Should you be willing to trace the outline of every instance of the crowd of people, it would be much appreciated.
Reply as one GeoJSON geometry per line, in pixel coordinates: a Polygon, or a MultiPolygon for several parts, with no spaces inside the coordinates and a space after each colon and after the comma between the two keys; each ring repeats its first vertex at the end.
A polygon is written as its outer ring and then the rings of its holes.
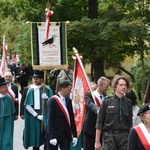
{"type": "Polygon", "coordinates": [[[30,80],[33,73],[32,67],[30,67],[26,64],[24,64],[12,63],[10,66],[10,71],[12,74],[14,82],[19,84],[20,86],[20,92],[22,95],[23,90],[27,85],[28,87],[28,84],[30,80]]]}
{"type": "Polygon", "coordinates": [[[17,120],[19,115],[24,120],[23,141],[23,145],[26,150],[30,147],[34,150],[39,150],[42,145],[44,145],[44,150],[58,150],[58,148],[62,150],[105,150],[150,150],[150,103],[144,104],[140,109],[137,105],[137,97],[132,87],[132,83],[125,77],[120,75],[115,76],[112,81],[103,76],[98,79],[97,83],[91,82],[92,91],[85,92],[85,98],[86,110],[81,134],[82,144],[79,148],[75,148],[78,143],[77,130],[76,128],[72,101],[69,96],[71,94],[73,71],[69,68],[62,70],[58,73],[52,71],[57,71],[56,69],[51,71],[51,73],[56,73],[57,75],[55,83],[56,87],[52,90],[51,86],[45,84],[44,79],[44,72],[39,70],[34,70],[32,77],[32,84],[21,87],[20,114],[19,113],[19,108],[18,87],[13,82],[13,74],[10,72],[5,72],[4,77],[0,77],[0,150],[13,150],[13,141],[14,121],[17,120]],[[107,95],[107,90],[111,84],[113,91],[112,95],[107,95]]]}

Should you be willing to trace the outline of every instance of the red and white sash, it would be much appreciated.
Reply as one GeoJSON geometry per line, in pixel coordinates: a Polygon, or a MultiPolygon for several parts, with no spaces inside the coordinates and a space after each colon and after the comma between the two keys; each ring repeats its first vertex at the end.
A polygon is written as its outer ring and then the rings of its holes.
{"type": "Polygon", "coordinates": [[[18,103],[18,102],[15,98],[15,94],[11,88],[9,88],[7,92],[7,93],[11,98],[13,102],[14,103],[18,103]]]}
{"type": "Polygon", "coordinates": [[[65,116],[67,122],[70,128],[71,122],[70,124],[70,119],[68,111],[65,105],[60,98],[61,97],[59,97],[56,95],[54,95],[53,98],[54,98],[61,109],[62,111],[65,116]]]}
{"type": "Polygon", "coordinates": [[[145,149],[146,150],[150,150],[150,135],[145,126],[143,123],[138,124],[140,125],[134,127],[143,145],[145,149]]]}
{"type": "Polygon", "coordinates": [[[93,95],[95,99],[96,105],[100,107],[101,106],[100,99],[100,98],[97,92],[95,91],[93,91],[93,95]]]}

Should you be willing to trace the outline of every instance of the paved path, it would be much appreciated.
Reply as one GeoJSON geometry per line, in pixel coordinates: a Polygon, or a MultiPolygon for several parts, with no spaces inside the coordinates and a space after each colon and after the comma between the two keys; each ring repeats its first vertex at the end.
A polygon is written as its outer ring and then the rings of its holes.
{"type": "MultiPolygon", "coordinates": [[[[23,134],[24,121],[19,117],[17,121],[15,121],[14,128],[14,150],[25,150],[23,146],[22,136],[23,134]]],[[[43,146],[42,145],[41,150],[43,150],[43,146]]],[[[32,150],[32,148],[27,149],[30,150],[32,150]]]]}

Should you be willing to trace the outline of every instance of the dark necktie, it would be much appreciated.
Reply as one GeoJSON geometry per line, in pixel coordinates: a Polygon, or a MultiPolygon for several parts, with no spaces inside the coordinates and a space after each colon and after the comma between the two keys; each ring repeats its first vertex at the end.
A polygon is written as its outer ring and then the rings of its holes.
{"type": "Polygon", "coordinates": [[[8,84],[8,88],[12,87],[10,86],[12,85],[8,84]]]}
{"type": "Polygon", "coordinates": [[[102,99],[102,95],[100,95],[101,100],[102,99]]]}
{"type": "Polygon", "coordinates": [[[124,109],[126,109],[124,107],[123,100],[120,99],[119,102],[119,118],[121,122],[122,118],[122,117],[124,113],[124,109]]]}

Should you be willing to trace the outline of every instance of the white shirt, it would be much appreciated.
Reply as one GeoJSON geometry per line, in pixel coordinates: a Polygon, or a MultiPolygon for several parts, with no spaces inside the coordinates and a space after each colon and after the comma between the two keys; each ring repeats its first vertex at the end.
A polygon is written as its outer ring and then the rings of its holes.
{"type": "Polygon", "coordinates": [[[133,106],[132,109],[133,114],[132,118],[133,122],[133,126],[135,126],[141,123],[141,120],[139,116],[137,116],[138,110],[139,112],[139,107],[137,106],[133,106]]]}
{"type": "Polygon", "coordinates": [[[104,98],[103,94],[100,94],[96,89],[94,92],[95,97],[96,96],[100,103],[101,104],[104,98]],[[99,97],[102,96],[102,98],[99,97]]]}
{"type": "Polygon", "coordinates": [[[66,104],[65,97],[64,97],[59,93],[58,93],[60,96],[60,98],[66,107],[66,104]]]}

